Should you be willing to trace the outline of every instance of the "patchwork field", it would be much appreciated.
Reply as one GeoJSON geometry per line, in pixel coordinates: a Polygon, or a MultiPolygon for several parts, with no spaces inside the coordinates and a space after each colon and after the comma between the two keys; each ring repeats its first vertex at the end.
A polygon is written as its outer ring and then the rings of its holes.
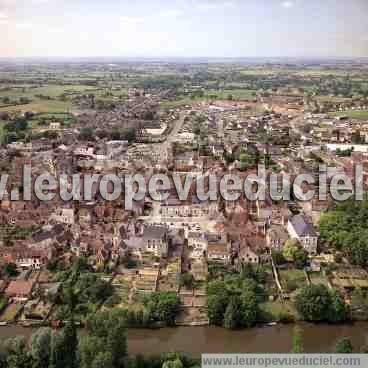
{"type": "Polygon", "coordinates": [[[352,110],[350,111],[345,111],[330,113],[330,116],[334,117],[338,117],[345,116],[351,118],[363,120],[368,120],[368,110],[352,110]]]}
{"type": "Polygon", "coordinates": [[[51,84],[41,86],[27,85],[3,87],[0,91],[0,111],[15,112],[19,111],[21,112],[30,111],[42,113],[63,112],[70,112],[73,106],[72,99],[79,96],[93,94],[96,99],[105,100],[125,98],[127,96],[127,92],[125,88],[117,87],[112,88],[108,87],[97,87],[80,84],[67,84],[57,85],[51,84]]]}

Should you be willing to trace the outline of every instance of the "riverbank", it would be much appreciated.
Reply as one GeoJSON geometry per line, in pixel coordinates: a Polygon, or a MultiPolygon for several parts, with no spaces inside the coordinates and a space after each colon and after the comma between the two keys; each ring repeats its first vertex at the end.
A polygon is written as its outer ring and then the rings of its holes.
{"type": "MultiPolygon", "coordinates": [[[[173,351],[184,352],[196,356],[204,352],[211,353],[290,353],[294,324],[279,324],[271,327],[259,327],[236,331],[227,330],[223,328],[207,326],[166,328],[152,330],[142,329],[129,329],[127,339],[129,354],[136,354],[153,355],[173,351]]],[[[325,353],[333,351],[338,340],[344,337],[350,337],[357,350],[368,344],[368,322],[357,322],[352,324],[338,325],[319,325],[303,323],[297,324],[301,327],[304,351],[308,353],[325,353]]],[[[30,337],[34,330],[33,328],[26,328],[16,325],[0,327],[0,340],[20,335],[30,337]]]]}

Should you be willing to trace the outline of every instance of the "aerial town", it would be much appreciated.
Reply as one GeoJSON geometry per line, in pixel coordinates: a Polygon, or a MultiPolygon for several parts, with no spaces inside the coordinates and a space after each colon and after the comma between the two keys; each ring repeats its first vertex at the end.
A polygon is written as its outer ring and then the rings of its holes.
{"type": "Polygon", "coordinates": [[[274,200],[266,187],[266,199],[250,200],[241,194],[236,200],[199,200],[195,194],[198,182],[213,174],[219,182],[229,172],[243,178],[257,172],[258,165],[265,165],[266,176],[309,174],[317,178],[320,165],[326,165],[325,178],[330,184],[336,175],[345,175],[356,185],[356,166],[361,165],[363,193],[368,183],[368,64],[356,62],[283,63],[261,64],[202,62],[192,63],[140,62],[6,63],[0,63],[0,172],[10,177],[0,203],[0,325],[0,329],[15,325],[35,329],[41,326],[62,328],[71,317],[82,328],[95,313],[117,310],[124,314],[127,328],[155,328],[169,326],[220,326],[230,330],[293,323],[300,321],[338,323],[368,320],[368,202],[348,200],[337,203],[328,191],[325,200],[315,197],[303,201],[303,193],[320,187],[319,181],[303,184],[300,194],[292,192],[289,200],[274,200]],[[32,178],[48,172],[58,179],[62,174],[116,175],[139,174],[146,178],[165,173],[170,179],[169,199],[157,201],[147,192],[128,210],[125,205],[124,195],[113,201],[106,201],[96,186],[88,199],[64,201],[56,191],[50,201],[40,201],[33,192],[30,200],[23,199],[23,168],[30,165],[32,178]],[[182,201],[174,190],[173,175],[193,177],[188,198],[182,201]],[[15,190],[20,194],[16,201],[9,194],[15,190]]]}

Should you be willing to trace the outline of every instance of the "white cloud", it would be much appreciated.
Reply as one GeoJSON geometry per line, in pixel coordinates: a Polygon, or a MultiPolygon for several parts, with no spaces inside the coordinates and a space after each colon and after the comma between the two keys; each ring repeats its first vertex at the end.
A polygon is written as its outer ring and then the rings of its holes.
{"type": "Polygon", "coordinates": [[[182,11],[181,11],[177,9],[168,9],[170,10],[165,10],[159,13],[161,14],[158,14],[162,17],[169,17],[174,18],[178,17],[182,15],[182,11]]]}
{"type": "Polygon", "coordinates": [[[15,1],[13,0],[0,0],[0,4],[2,7],[6,7],[12,5],[14,5],[15,1]]]}
{"type": "Polygon", "coordinates": [[[45,4],[49,2],[49,0],[32,0],[32,3],[37,4],[41,4],[39,5],[44,4],[45,4]]]}
{"type": "Polygon", "coordinates": [[[63,28],[51,27],[46,29],[48,30],[47,31],[51,33],[63,33],[64,31],[64,29],[63,28]]]}
{"type": "Polygon", "coordinates": [[[215,2],[213,1],[211,2],[198,2],[197,4],[197,8],[201,10],[213,10],[217,9],[233,7],[234,5],[234,3],[230,1],[219,2],[215,2]]]}
{"type": "Polygon", "coordinates": [[[292,1],[283,1],[281,5],[286,8],[290,8],[294,6],[294,2],[292,1]]]}
{"type": "Polygon", "coordinates": [[[21,29],[29,29],[33,27],[33,24],[26,22],[19,22],[21,23],[17,23],[15,24],[16,28],[21,29]]]}
{"type": "Polygon", "coordinates": [[[7,20],[9,17],[4,13],[0,12],[0,20],[7,20]]]}
{"type": "Polygon", "coordinates": [[[144,19],[143,17],[125,16],[121,16],[120,18],[121,22],[125,23],[126,24],[136,24],[141,23],[145,20],[144,19]]]}

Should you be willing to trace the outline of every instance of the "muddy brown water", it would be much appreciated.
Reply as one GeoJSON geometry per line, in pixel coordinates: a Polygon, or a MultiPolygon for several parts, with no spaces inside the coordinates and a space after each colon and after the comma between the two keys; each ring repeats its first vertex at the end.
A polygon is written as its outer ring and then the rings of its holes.
{"type": "MultiPolygon", "coordinates": [[[[279,325],[270,327],[261,327],[238,331],[230,331],[222,328],[212,327],[187,327],[167,328],[151,330],[141,329],[128,329],[128,349],[130,354],[145,354],[149,355],[177,351],[188,353],[196,356],[203,352],[212,353],[285,353],[290,351],[294,325],[279,325]]],[[[368,345],[368,323],[357,323],[353,324],[336,326],[324,325],[300,324],[304,349],[308,353],[322,353],[333,352],[337,341],[344,337],[350,337],[356,349],[368,345]]],[[[0,327],[0,339],[22,335],[29,337],[34,330],[30,328],[25,328],[17,326],[0,327]]]]}

